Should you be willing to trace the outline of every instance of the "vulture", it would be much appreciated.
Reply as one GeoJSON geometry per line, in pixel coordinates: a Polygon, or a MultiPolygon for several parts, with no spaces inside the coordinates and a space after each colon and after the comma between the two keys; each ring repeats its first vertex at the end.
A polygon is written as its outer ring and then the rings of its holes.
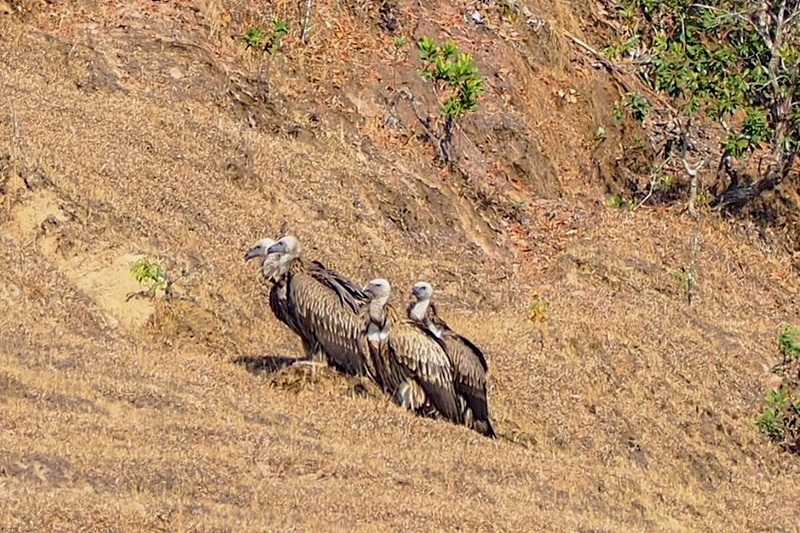
{"type": "Polygon", "coordinates": [[[325,360],[342,372],[353,375],[362,375],[367,373],[366,363],[357,340],[361,327],[359,314],[366,301],[366,296],[358,286],[336,271],[327,268],[318,261],[307,262],[301,255],[300,244],[294,236],[286,235],[264,250],[268,261],[275,261],[277,265],[273,273],[277,285],[283,284],[285,292],[276,296],[277,304],[271,307],[279,319],[283,320],[278,313],[285,311],[290,321],[283,321],[301,337],[307,357],[314,362],[321,362],[325,360]]]}
{"type": "Polygon", "coordinates": [[[457,424],[464,423],[453,381],[454,376],[452,364],[440,340],[419,324],[405,317],[400,317],[389,302],[391,287],[386,279],[375,279],[368,284],[364,291],[369,299],[369,303],[362,312],[362,330],[360,341],[373,377],[380,387],[400,405],[417,413],[434,417],[443,417],[457,424]]]}
{"type": "Polygon", "coordinates": [[[432,301],[433,289],[429,283],[421,281],[414,285],[411,292],[414,299],[407,309],[408,318],[425,328],[442,342],[445,350],[453,366],[455,392],[458,396],[465,425],[488,437],[495,438],[496,434],[492,426],[487,397],[487,380],[488,364],[482,351],[470,341],[452,330],[444,320],[438,316],[435,305],[432,301]]]}
{"type": "Polygon", "coordinates": [[[277,318],[301,338],[305,354],[311,361],[316,346],[313,339],[303,331],[296,319],[289,306],[287,296],[287,285],[285,277],[281,275],[281,270],[285,268],[286,259],[277,253],[268,253],[269,248],[277,242],[272,239],[265,238],[258,241],[245,255],[245,262],[257,258],[262,258],[261,272],[264,278],[272,284],[269,294],[269,301],[270,309],[277,318]]]}

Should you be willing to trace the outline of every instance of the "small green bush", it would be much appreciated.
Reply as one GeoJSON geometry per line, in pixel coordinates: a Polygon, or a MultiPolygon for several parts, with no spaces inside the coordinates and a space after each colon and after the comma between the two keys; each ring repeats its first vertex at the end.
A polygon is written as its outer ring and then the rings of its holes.
{"type": "Polygon", "coordinates": [[[456,121],[467,113],[478,108],[478,99],[484,91],[484,81],[471,55],[462,53],[454,43],[448,42],[438,46],[432,38],[425,36],[418,43],[419,56],[424,65],[420,73],[424,79],[432,83],[440,104],[440,112],[445,119],[439,137],[439,160],[449,163],[451,159],[452,134],[456,121]]]}
{"type": "Polygon", "coordinates": [[[424,37],[418,42],[419,56],[424,65],[421,74],[423,78],[435,84],[439,92],[445,92],[441,106],[442,114],[453,119],[457,119],[469,111],[477,109],[478,105],[478,97],[484,92],[484,81],[471,55],[460,52],[457,46],[450,41],[438,46],[431,37],[424,37]]]}
{"type": "Polygon", "coordinates": [[[634,206],[632,202],[621,195],[614,195],[608,198],[608,206],[619,209],[625,209],[632,210],[634,206]]]}
{"type": "Polygon", "coordinates": [[[266,33],[263,29],[256,27],[251,27],[242,38],[247,48],[257,48],[262,46],[266,38],[266,33]]]}
{"type": "Polygon", "coordinates": [[[158,290],[164,291],[167,287],[168,281],[164,268],[158,263],[145,258],[141,258],[134,263],[131,269],[131,272],[136,281],[145,286],[147,290],[147,294],[154,298],[158,290]]]}
{"type": "Polygon", "coordinates": [[[772,370],[775,374],[781,376],[782,382],[778,388],[770,390],[765,399],[767,407],[755,421],[756,426],[771,440],[776,443],[783,449],[790,452],[800,454],[800,329],[784,324],[779,340],[779,345],[783,360],[772,370]]]}
{"type": "Polygon", "coordinates": [[[271,55],[275,55],[279,51],[282,44],[282,38],[288,34],[288,27],[286,23],[279,19],[273,19],[271,32],[259,27],[251,27],[242,38],[245,44],[246,48],[257,48],[267,52],[271,55]]]}

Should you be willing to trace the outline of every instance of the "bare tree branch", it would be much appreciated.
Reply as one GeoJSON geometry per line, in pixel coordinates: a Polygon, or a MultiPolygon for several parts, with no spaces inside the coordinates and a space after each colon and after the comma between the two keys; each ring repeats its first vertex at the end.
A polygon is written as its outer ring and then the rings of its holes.
{"type": "Polygon", "coordinates": [[[698,163],[694,169],[690,167],[686,158],[685,154],[683,154],[681,161],[685,171],[691,178],[689,198],[687,208],[691,216],[697,218],[696,204],[698,181],[698,172],[700,169],[706,162],[705,158],[698,163]]]}
{"type": "MultiPolygon", "coordinates": [[[[770,80],[776,98],[780,98],[780,85],[778,79],[778,71],[780,64],[780,52],[783,40],[783,29],[785,9],[785,0],[781,0],[778,7],[778,12],[776,17],[775,32],[774,40],[765,40],[771,55],[768,65],[770,80]]],[[[764,31],[767,32],[766,28],[764,31]]]]}
{"type": "Polygon", "coordinates": [[[308,30],[309,32],[311,14],[313,6],[313,0],[306,0],[301,33],[301,39],[304,44],[307,42],[308,30]]]}

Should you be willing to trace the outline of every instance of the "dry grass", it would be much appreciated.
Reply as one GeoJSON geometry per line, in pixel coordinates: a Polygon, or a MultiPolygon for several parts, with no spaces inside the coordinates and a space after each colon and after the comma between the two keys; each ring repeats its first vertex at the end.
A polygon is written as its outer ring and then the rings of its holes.
{"type": "MultiPolygon", "coordinates": [[[[536,77],[514,49],[522,21],[506,28],[508,62],[480,58],[515,77],[504,85],[495,77],[484,109],[466,131],[494,128],[477,142],[496,181],[460,184],[431,166],[432,151],[412,134],[404,140],[381,127],[384,89],[370,74],[385,75],[372,52],[391,43],[370,17],[346,3],[319,2],[316,31],[304,56],[292,40],[265,90],[257,62],[226,38],[260,16],[248,2],[204,2],[127,3],[125,8],[86,1],[52,15],[46,10],[0,19],[0,158],[7,152],[10,163],[0,167],[0,336],[0,509],[2,531],[245,531],[330,530],[597,531],[796,531],[800,462],[776,451],[753,427],[777,352],[775,341],[781,321],[798,322],[798,278],[787,257],[758,244],[749,230],[707,216],[699,227],[668,210],[610,211],[582,169],[592,159],[583,133],[592,132],[608,89],[597,75],[571,72],[559,54],[529,61],[540,71],[536,77]],[[285,367],[299,353],[299,343],[268,314],[264,288],[241,256],[254,240],[286,230],[297,233],[309,254],[363,281],[382,274],[404,292],[421,276],[435,283],[448,320],[484,347],[490,357],[492,405],[502,439],[491,441],[451,424],[412,417],[356,381],[329,372],[285,367]],[[125,271],[140,256],[160,258],[171,273],[190,271],[175,287],[194,301],[123,301],[137,287],[125,271]],[[535,158],[522,144],[531,127],[553,173],[541,172],[512,184],[500,172],[517,157],[535,158]],[[598,86],[593,101],[552,107],[551,81],[598,86]],[[698,285],[691,308],[676,274],[691,263],[689,242],[697,236],[698,285]],[[522,223],[500,216],[515,197],[528,204],[522,223]],[[547,317],[530,321],[533,299],[547,303],[547,317]],[[560,200],[531,193],[548,190],[568,193],[560,200]],[[520,123],[503,139],[498,124],[520,123]],[[502,93],[523,82],[520,95],[502,93]],[[483,205],[466,200],[483,193],[483,205]]],[[[464,42],[500,42],[487,30],[462,28],[457,3],[440,11],[400,1],[403,29],[411,34],[418,16],[453,33],[464,42]]],[[[541,3],[536,12],[569,29],[575,23],[562,5],[541,3]]],[[[401,78],[417,91],[411,63],[401,78]]],[[[290,2],[274,4],[292,16],[290,2]]]]}

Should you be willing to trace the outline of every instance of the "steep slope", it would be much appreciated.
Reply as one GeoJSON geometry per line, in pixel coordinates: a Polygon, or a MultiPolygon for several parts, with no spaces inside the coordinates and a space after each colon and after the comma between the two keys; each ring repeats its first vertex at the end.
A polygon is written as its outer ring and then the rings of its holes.
{"type": "Polygon", "coordinates": [[[154,531],[374,530],[557,531],[795,531],[800,461],[777,452],[753,427],[776,355],[775,338],[781,321],[798,322],[798,277],[787,256],[764,247],[749,229],[708,217],[696,224],[669,210],[616,211],[605,207],[595,165],[611,164],[621,151],[607,115],[617,92],[564,40],[561,31],[578,32],[577,18],[562,3],[532,2],[509,21],[499,3],[477,4],[487,23],[469,23],[472,4],[315,2],[308,45],[293,30],[276,59],[246,51],[235,37],[275,16],[297,21],[296,2],[277,2],[261,14],[255,2],[15,2],[0,22],[0,336],[0,506],[3,531],[154,531]],[[460,427],[416,418],[333,373],[306,375],[272,368],[299,355],[299,343],[270,316],[254,265],[244,265],[243,253],[258,237],[293,231],[311,255],[363,282],[378,275],[390,278],[404,300],[413,282],[425,277],[441,292],[440,309],[449,322],[484,347],[490,358],[492,406],[502,438],[492,442],[460,427]],[[475,55],[490,87],[479,111],[466,119],[456,140],[459,157],[452,171],[438,169],[417,112],[437,113],[431,89],[418,79],[410,50],[395,76],[420,107],[404,97],[390,114],[393,34],[450,36],[475,55]],[[128,270],[142,256],[158,258],[176,278],[175,290],[189,299],[168,303],[126,298],[139,288],[128,270]],[[698,275],[690,306],[680,273],[693,269],[698,275]],[[601,147],[590,141],[602,123],[610,134],[601,147]]]}

